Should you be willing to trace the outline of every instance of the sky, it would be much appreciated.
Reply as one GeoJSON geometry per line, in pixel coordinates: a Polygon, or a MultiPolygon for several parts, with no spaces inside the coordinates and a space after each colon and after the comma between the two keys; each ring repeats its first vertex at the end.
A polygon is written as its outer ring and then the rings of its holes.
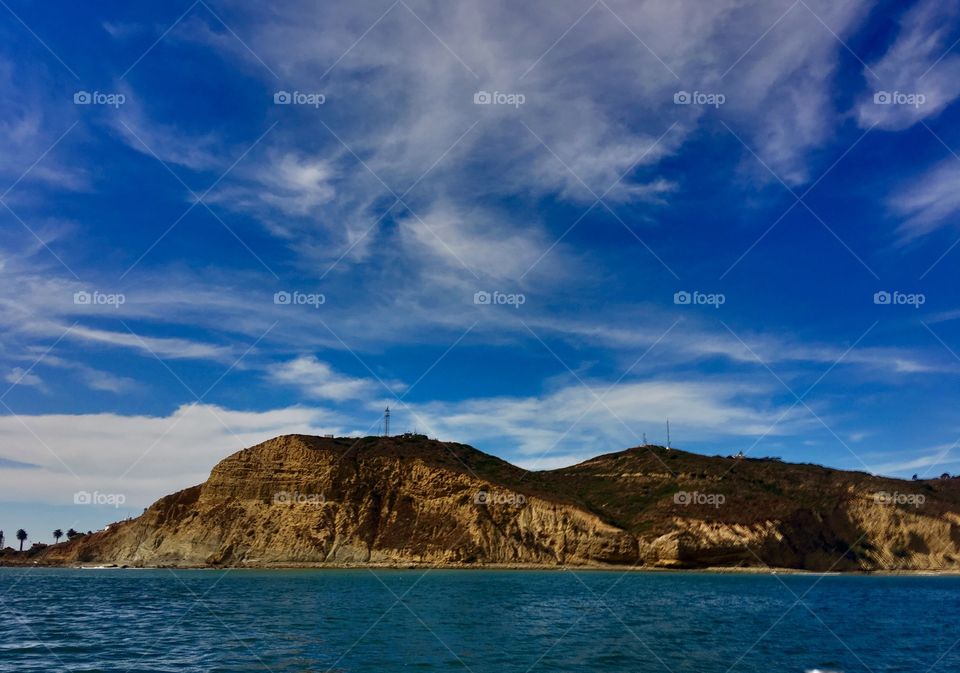
{"type": "Polygon", "coordinates": [[[369,0],[347,3],[210,1],[97,5],[3,0],[0,22],[0,530],[28,529],[31,541],[49,541],[53,528],[95,529],[140,511],[162,495],[203,481],[218,461],[242,448],[284,433],[376,435],[388,404],[394,432],[414,431],[475,446],[529,469],[550,469],[640,444],[665,443],[668,418],[673,446],[710,455],[743,453],[902,477],[960,471],[960,244],[960,1],[925,0],[914,3],[810,0],[629,1],[369,0]]]}

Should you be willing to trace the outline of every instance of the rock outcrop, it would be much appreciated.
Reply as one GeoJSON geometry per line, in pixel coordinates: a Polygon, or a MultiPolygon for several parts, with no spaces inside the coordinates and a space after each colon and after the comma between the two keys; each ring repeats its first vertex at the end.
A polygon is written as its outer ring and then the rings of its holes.
{"type": "Polygon", "coordinates": [[[1,563],[108,564],[147,566],[443,565],[575,565],[691,568],[712,566],[771,567],[823,570],[960,570],[960,483],[956,480],[906,482],[774,460],[709,457],[653,446],[638,447],[559,470],[531,473],[467,446],[429,440],[422,436],[350,438],[323,438],[291,434],[245,449],[218,463],[206,482],[160,499],[136,519],[111,525],[107,530],[34,552],[0,557],[1,563]]]}

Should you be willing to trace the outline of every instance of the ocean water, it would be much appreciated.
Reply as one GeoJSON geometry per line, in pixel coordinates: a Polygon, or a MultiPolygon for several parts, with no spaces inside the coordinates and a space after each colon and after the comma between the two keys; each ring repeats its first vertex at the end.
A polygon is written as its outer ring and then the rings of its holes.
{"type": "Polygon", "coordinates": [[[946,673],[960,670],[960,579],[936,577],[794,576],[571,571],[337,570],[90,570],[2,568],[0,574],[3,615],[0,619],[0,671],[221,672],[316,672],[465,671],[469,673],[533,673],[542,671],[703,673],[841,671],[946,673]]]}

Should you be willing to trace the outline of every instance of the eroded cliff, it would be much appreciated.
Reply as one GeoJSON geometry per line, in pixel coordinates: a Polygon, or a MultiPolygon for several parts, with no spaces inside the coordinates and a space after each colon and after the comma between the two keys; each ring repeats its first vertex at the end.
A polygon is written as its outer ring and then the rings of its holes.
{"type": "Polygon", "coordinates": [[[956,481],[906,482],[771,460],[707,457],[659,447],[637,447],[560,470],[530,473],[464,445],[432,441],[420,436],[388,438],[322,438],[294,435],[277,438],[239,452],[218,463],[205,483],[162,498],[134,520],[118,523],[107,530],[4,562],[198,566],[381,565],[595,565],[643,567],[764,566],[821,570],[958,570],[960,565],[960,490],[956,481]]]}

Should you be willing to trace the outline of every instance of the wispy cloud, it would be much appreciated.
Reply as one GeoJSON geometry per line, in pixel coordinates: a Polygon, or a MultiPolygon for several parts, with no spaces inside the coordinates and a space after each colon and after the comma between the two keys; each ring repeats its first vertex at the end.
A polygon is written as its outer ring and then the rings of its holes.
{"type": "Polygon", "coordinates": [[[9,373],[5,375],[4,380],[14,386],[20,385],[30,387],[44,388],[44,383],[40,376],[32,372],[30,372],[20,367],[14,367],[9,373]]]}
{"type": "MultiPolygon", "coordinates": [[[[336,402],[361,399],[379,398],[391,394],[375,378],[351,377],[335,371],[330,365],[312,356],[304,356],[270,367],[268,378],[276,383],[298,387],[308,397],[336,402]]],[[[389,387],[397,393],[403,390],[402,384],[394,383],[389,387]]]]}
{"type": "Polygon", "coordinates": [[[864,129],[874,125],[886,130],[902,130],[925,119],[938,115],[960,95],[960,56],[950,52],[957,35],[955,29],[957,19],[960,15],[960,4],[954,0],[923,0],[907,11],[901,19],[899,32],[895,40],[879,60],[869,66],[870,71],[863,73],[869,87],[857,108],[859,123],[864,129]]]}
{"type": "Polygon", "coordinates": [[[89,389],[103,392],[120,393],[129,392],[142,386],[133,379],[128,377],[116,375],[110,372],[87,365],[82,362],[69,360],[49,353],[39,349],[32,349],[29,357],[36,358],[37,364],[42,367],[53,367],[77,372],[81,380],[89,389]]]}
{"type": "Polygon", "coordinates": [[[495,397],[453,402],[436,402],[414,406],[415,413],[408,421],[426,425],[426,431],[443,436],[469,436],[482,443],[495,443],[508,451],[508,456],[528,461],[540,457],[556,462],[557,456],[585,457],[641,444],[642,435],[649,433],[650,441],[665,442],[664,428],[667,418],[683,433],[681,444],[707,440],[726,442],[731,446],[743,442],[744,438],[769,432],[774,436],[788,435],[813,427],[814,420],[801,410],[769,404],[770,388],[718,381],[707,383],[679,380],[626,381],[613,384],[591,380],[588,388],[578,382],[565,385],[542,396],[532,397],[495,397]]]}
{"type": "MultiPolygon", "coordinates": [[[[148,355],[156,355],[162,358],[181,359],[203,359],[219,361],[228,360],[236,355],[230,347],[216,345],[172,337],[155,337],[123,332],[80,326],[75,326],[68,334],[69,338],[97,344],[134,349],[148,355]]],[[[62,331],[66,331],[66,325],[62,331]]]]}
{"type": "Polygon", "coordinates": [[[956,189],[960,181],[960,160],[950,157],[902,187],[891,196],[888,203],[893,212],[904,219],[897,228],[901,242],[908,242],[928,234],[950,223],[950,218],[960,211],[960,190],[956,189]]]}
{"type": "Polygon", "coordinates": [[[954,444],[945,444],[916,451],[909,457],[880,464],[875,466],[877,472],[885,474],[903,474],[910,471],[916,471],[921,478],[931,478],[939,476],[948,467],[960,463],[960,456],[956,452],[958,445],[954,444]]]}

